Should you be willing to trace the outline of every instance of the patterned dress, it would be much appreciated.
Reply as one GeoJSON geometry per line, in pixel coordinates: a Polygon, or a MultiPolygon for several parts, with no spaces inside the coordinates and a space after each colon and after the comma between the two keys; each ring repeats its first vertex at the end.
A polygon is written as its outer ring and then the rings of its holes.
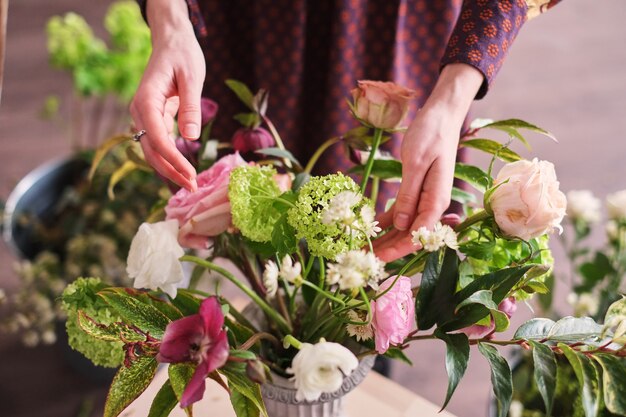
{"type": "MultiPolygon", "coordinates": [[[[187,0],[192,23],[206,57],[207,73],[203,94],[219,103],[221,115],[214,124],[214,136],[225,140],[237,128],[230,116],[245,109],[224,84],[224,79],[233,78],[243,81],[255,89],[264,88],[270,91],[269,116],[276,125],[288,147],[299,158],[305,161],[324,139],[347,132],[355,124],[348,112],[346,100],[358,79],[391,80],[418,91],[407,120],[411,119],[428,97],[434,86],[441,68],[450,63],[466,63],[480,70],[485,78],[476,99],[484,96],[501,66],[507,53],[524,22],[556,4],[559,0],[250,0],[187,0]]],[[[320,164],[321,171],[332,172],[343,169],[348,161],[345,148],[335,145],[320,164]]],[[[400,139],[386,143],[387,150],[398,156],[400,139]]]]}

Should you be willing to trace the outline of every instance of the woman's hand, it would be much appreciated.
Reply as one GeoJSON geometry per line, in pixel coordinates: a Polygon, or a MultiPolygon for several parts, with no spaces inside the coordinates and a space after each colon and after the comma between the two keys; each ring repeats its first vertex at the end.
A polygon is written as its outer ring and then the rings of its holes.
{"type": "Polygon", "coordinates": [[[196,173],[193,167],[176,148],[171,136],[174,124],[174,118],[178,112],[178,126],[183,137],[188,140],[199,139],[201,122],[200,100],[206,70],[203,54],[195,36],[188,15],[187,7],[184,0],[149,0],[147,4],[147,15],[152,34],[153,51],[136,94],[130,106],[130,112],[137,130],[145,130],[146,134],[141,137],[141,144],[147,161],[161,174],[182,187],[192,190],[196,188],[196,173]]]}
{"type": "Polygon", "coordinates": [[[456,157],[461,128],[470,106],[483,80],[482,73],[467,64],[450,64],[444,68],[434,90],[424,106],[410,125],[403,139],[401,150],[401,158],[403,166],[402,181],[394,206],[379,218],[380,226],[384,229],[393,225],[393,229],[374,242],[375,251],[378,257],[388,262],[399,258],[417,250],[412,241],[411,231],[423,226],[431,229],[450,204],[456,157]]]}

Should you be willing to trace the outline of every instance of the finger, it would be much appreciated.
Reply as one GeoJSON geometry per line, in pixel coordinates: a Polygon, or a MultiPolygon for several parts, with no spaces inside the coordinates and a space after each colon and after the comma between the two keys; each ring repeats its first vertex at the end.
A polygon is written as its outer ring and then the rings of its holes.
{"type": "Polygon", "coordinates": [[[175,117],[178,111],[180,101],[178,97],[174,96],[167,99],[165,106],[164,117],[164,122],[167,128],[168,133],[171,134],[173,133],[175,122],[175,117]]]}
{"type": "Polygon", "coordinates": [[[392,206],[389,210],[383,213],[378,215],[376,219],[379,223],[378,225],[381,229],[385,230],[393,225],[393,221],[394,207],[392,206]]]}
{"type": "MultiPolygon", "coordinates": [[[[165,102],[160,110],[154,102],[144,106],[144,112],[139,114],[139,116],[147,133],[142,140],[148,143],[151,149],[160,154],[175,170],[186,178],[190,183],[195,184],[196,171],[191,164],[177,149],[174,143],[169,137],[164,121],[164,108],[165,102]]],[[[173,178],[169,178],[176,182],[173,178]]]]}
{"type": "Polygon", "coordinates": [[[423,173],[419,170],[415,170],[415,165],[407,163],[403,163],[402,176],[402,181],[395,201],[394,210],[393,221],[395,228],[402,231],[408,229],[415,215],[419,201],[419,197],[423,179],[423,173]]]}
{"type": "Polygon", "coordinates": [[[200,135],[201,113],[201,105],[200,105],[203,80],[194,74],[192,70],[183,74],[177,75],[178,89],[178,93],[180,100],[180,105],[178,111],[178,121],[181,134],[185,139],[192,140],[198,139],[200,135]]]}
{"type": "Polygon", "coordinates": [[[376,250],[381,249],[389,245],[389,243],[394,241],[394,239],[397,239],[400,234],[405,232],[401,232],[396,229],[392,229],[386,233],[372,242],[373,245],[376,250]]]}
{"type": "Polygon", "coordinates": [[[418,250],[419,246],[414,244],[412,240],[412,234],[408,231],[398,232],[393,239],[388,241],[380,247],[375,247],[375,253],[378,258],[385,262],[390,262],[405,256],[418,250]]]}
{"type": "Polygon", "coordinates": [[[194,181],[193,183],[179,172],[146,142],[142,141],[141,145],[146,159],[148,162],[159,174],[175,183],[179,186],[194,191],[197,187],[194,181]]]}

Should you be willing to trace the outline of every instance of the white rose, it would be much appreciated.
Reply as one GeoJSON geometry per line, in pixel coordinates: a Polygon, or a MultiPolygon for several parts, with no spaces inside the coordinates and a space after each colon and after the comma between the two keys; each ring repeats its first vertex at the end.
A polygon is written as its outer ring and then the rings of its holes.
{"type": "Polygon", "coordinates": [[[621,191],[607,195],[606,200],[607,209],[608,213],[610,219],[618,220],[622,219],[626,219],[626,189],[621,191]]]}
{"type": "Polygon", "coordinates": [[[572,190],[567,193],[567,215],[574,219],[579,219],[588,223],[597,223],[600,219],[600,212],[601,204],[600,200],[593,195],[590,190],[572,190]]]}
{"type": "Polygon", "coordinates": [[[329,393],[338,390],[341,386],[345,376],[349,376],[358,365],[358,360],[352,352],[338,343],[321,341],[316,344],[302,343],[300,350],[293,359],[291,368],[287,368],[287,372],[294,375],[292,379],[297,390],[296,399],[300,401],[304,400],[311,401],[317,400],[322,393],[329,393]]]}
{"type": "Polygon", "coordinates": [[[523,160],[507,164],[501,169],[496,178],[495,185],[501,184],[491,196],[490,203],[496,222],[504,234],[526,240],[541,236],[551,231],[555,228],[560,228],[560,224],[565,214],[567,202],[565,196],[560,190],[553,164],[547,161],[540,161],[536,159],[532,161],[523,160]]]}
{"type": "Polygon", "coordinates": [[[149,288],[155,290],[159,288],[173,298],[177,296],[177,284],[183,280],[183,269],[179,258],[184,255],[184,251],[178,242],[178,221],[173,219],[156,223],[143,223],[132,240],[128,257],[126,270],[129,276],[135,279],[134,288],[149,288]]]}

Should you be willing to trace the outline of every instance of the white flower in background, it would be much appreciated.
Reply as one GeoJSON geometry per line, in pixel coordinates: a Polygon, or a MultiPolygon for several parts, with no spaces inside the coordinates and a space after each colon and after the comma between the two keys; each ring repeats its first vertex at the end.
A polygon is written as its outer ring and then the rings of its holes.
{"type": "Polygon", "coordinates": [[[375,237],[383,230],[378,226],[379,222],[375,220],[375,212],[373,208],[369,205],[365,205],[360,209],[361,226],[357,220],[353,223],[352,227],[362,230],[365,235],[370,238],[375,237]]]}
{"type": "Polygon", "coordinates": [[[485,126],[494,122],[494,120],[485,118],[475,118],[470,124],[470,129],[479,129],[484,127],[485,126]]]}
{"type": "Polygon", "coordinates": [[[626,189],[618,192],[607,195],[606,200],[607,209],[609,218],[615,220],[626,219],[626,189]]]}
{"type": "Polygon", "coordinates": [[[321,213],[322,219],[322,223],[328,225],[337,223],[338,224],[351,225],[355,219],[355,215],[353,211],[353,207],[360,203],[362,199],[362,195],[359,193],[351,191],[342,191],[333,197],[330,201],[328,207],[324,208],[321,213]]]}
{"type": "Polygon", "coordinates": [[[323,393],[330,393],[339,389],[343,382],[344,377],[349,376],[358,365],[358,360],[354,354],[345,347],[337,343],[327,342],[323,340],[316,344],[302,343],[300,350],[295,356],[290,367],[286,371],[294,376],[290,379],[294,382],[297,391],[296,400],[316,401],[323,393]]]}
{"type": "Polygon", "coordinates": [[[600,301],[598,296],[592,293],[583,293],[579,295],[575,293],[570,293],[567,298],[569,304],[574,307],[574,315],[578,317],[594,316],[598,313],[600,301]]]}
{"type": "Polygon", "coordinates": [[[517,400],[513,400],[510,405],[509,412],[509,417],[521,417],[523,416],[524,406],[521,402],[517,400]]]}
{"type": "Polygon", "coordinates": [[[263,283],[267,291],[267,295],[271,298],[275,296],[278,289],[278,280],[279,272],[277,264],[274,261],[270,260],[265,264],[265,269],[263,273],[263,283]]]}
{"type": "Polygon", "coordinates": [[[567,205],[566,214],[573,219],[576,219],[584,221],[588,223],[597,223],[601,217],[600,213],[601,205],[601,201],[597,198],[588,190],[572,190],[567,193],[567,205]]]}
{"type": "Polygon", "coordinates": [[[427,228],[422,226],[417,230],[412,232],[412,240],[415,245],[422,245],[423,249],[429,252],[434,252],[446,246],[454,250],[458,249],[457,235],[451,227],[447,225],[443,225],[440,221],[436,223],[432,231],[428,230],[427,228]]]}
{"type": "Polygon", "coordinates": [[[55,343],[57,339],[56,334],[52,329],[47,329],[42,333],[41,338],[42,342],[47,345],[50,345],[55,343]]]}
{"type": "Polygon", "coordinates": [[[6,298],[6,293],[4,289],[0,288],[0,305],[4,302],[6,301],[7,297],[6,298]]]}
{"type": "Polygon", "coordinates": [[[385,263],[376,257],[374,253],[361,250],[353,250],[337,255],[335,262],[328,265],[326,281],[330,285],[338,284],[341,290],[348,290],[357,289],[367,284],[376,290],[378,282],[387,276],[384,269],[385,263]]]}
{"type": "Polygon", "coordinates": [[[201,158],[202,160],[206,160],[213,161],[217,159],[218,153],[218,148],[219,142],[216,140],[208,140],[205,145],[201,158]]]}
{"type": "Polygon", "coordinates": [[[301,265],[298,261],[294,263],[289,255],[285,255],[281,263],[279,275],[288,282],[296,285],[300,285],[302,280],[301,274],[302,270],[301,265]]]}
{"type": "MultiPolygon", "coordinates": [[[[355,337],[357,341],[364,341],[372,339],[374,335],[372,326],[371,324],[361,325],[348,323],[346,326],[346,330],[349,336],[355,337]]],[[[349,320],[355,322],[367,322],[367,313],[364,311],[359,311],[349,310],[347,314],[349,320]]]]}
{"type": "Polygon", "coordinates": [[[609,240],[614,241],[618,239],[619,235],[619,227],[618,223],[614,220],[610,220],[606,223],[605,227],[606,233],[609,240]]]}
{"type": "Polygon", "coordinates": [[[184,279],[182,264],[179,259],[185,252],[178,242],[178,221],[173,219],[156,223],[143,223],[132,240],[128,257],[126,270],[130,278],[134,279],[134,288],[149,288],[153,290],[159,288],[173,298],[176,297],[178,283],[184,279]]]}
{"type": "Polygon", "coordinates": [[[22,343],[27,347],[34,347],[38,345],[40,340],[40,338],[37,332],[33,330],[29,330],[23,334],[22,339],[22,343]]]}

